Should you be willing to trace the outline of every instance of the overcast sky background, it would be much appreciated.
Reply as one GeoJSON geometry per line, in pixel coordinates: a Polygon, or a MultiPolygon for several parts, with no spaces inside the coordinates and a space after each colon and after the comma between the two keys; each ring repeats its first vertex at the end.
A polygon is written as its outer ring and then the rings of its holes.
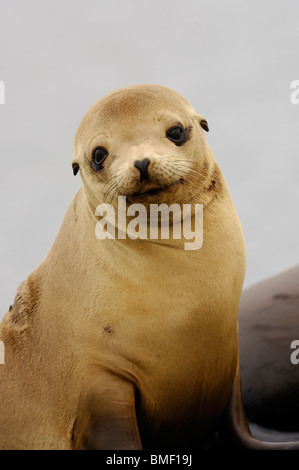
{"type": "Polygon", "coordinates": [[[207,118],[211,130],[206,136],[227,181],[245,233],[248,261],[245,287],[299,263],[299,186],[298,182],[299,170],[299,106],[291,103],[291,82],[299,78],[299,2],[295,0],[185,0],[43,0],[0,0],[0,79],[5,85],[5,104],[0,106],[0,171],[1,234],[0,318],[4,315],[14,298],[17,287],[43,259],[57,233],[69,203],[80,185],[80,177],[73,178],[71,167],[73,137],[80,120],[91,105],[108,92],[123,86],[139,83],[153,83],[174,89],[187,98],[198,112],[207,118]]]}

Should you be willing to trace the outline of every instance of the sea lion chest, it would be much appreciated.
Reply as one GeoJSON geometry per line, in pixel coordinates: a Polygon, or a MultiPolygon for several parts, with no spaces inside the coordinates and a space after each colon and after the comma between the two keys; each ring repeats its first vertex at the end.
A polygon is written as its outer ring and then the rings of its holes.
{"type": "Polygon", "coordinates": [[[85,312],[84,321],[80,325],[84,354],[97,359],[100,363],[131,380],[139,391],[143,407],[148,410],[159,410],[159,415],[166,413],[186,414],[186,408],[199,410],[199,402],[213,401],[225,383],[229,382],[235,366],[237,341],[236,332],[237,328],[235,310],[224,301],[225,291],[220,284],[227,281],[227,277],[216,274],[205,251],[187,251],[169,246],[146,242],[140,240],[128,243],[107,240],[107,244],[102,243],[101,268],[93,282],[93,291],[82,306],[79,315],[85,312]]]}

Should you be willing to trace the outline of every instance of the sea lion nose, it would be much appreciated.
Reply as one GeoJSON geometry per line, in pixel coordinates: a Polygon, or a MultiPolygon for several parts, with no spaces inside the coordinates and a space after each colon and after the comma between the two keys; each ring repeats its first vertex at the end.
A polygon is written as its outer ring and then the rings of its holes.
{"type": "Polygon", "coordinates": [[[150,163],[150,161],[148,158],[144,158],[142,161],[138,160],[135,161],[134,165],[140,172],[140,182],[142,182],[144,180],[148,180],[149,178],[148,172],[147,170],[150,163]]]}

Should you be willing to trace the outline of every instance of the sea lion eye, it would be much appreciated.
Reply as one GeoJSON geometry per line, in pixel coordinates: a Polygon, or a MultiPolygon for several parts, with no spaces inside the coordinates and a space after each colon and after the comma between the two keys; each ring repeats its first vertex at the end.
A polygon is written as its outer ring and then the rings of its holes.
{"type": "Polygon", "coordinates": [[[166,133],[166,137],[171,141],[175,143],[175,144],[179,146],[184,144],[186,141],[186,133],[182,126],[177,125],[170,128],[166,133]]]}
{"type": "Polygon", "coordinates": [[[108,155],[108,151],[103,147],[96,147],[93,152],[93,157],[91,163],[90,161],[90,165],[94,171],[99,171],[103,168],[102,164],[107,157],[108,155]]]}

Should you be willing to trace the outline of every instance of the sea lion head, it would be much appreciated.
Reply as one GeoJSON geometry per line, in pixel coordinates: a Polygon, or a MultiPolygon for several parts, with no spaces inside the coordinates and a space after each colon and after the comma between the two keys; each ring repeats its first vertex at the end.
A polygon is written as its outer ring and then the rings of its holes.
{"type": "Polygon", "coordinates": [[[206,181],[210,172],[211,162],[211,153],[205,139],[203,130],[208,131],[208,124],[204,117],[196,113],[187,100],[176,92],[164,87],[153,85],[136,85],[119,89],[107,95],[95,103],[84,116],[75,135],[73,169],[75,175],[80,170],[84,189],[92,209],[103,203],[117,204],[117,196],[126,196],[128,203],[180,203],[201,202],[197,196],[207,185],[206,181]]]}

